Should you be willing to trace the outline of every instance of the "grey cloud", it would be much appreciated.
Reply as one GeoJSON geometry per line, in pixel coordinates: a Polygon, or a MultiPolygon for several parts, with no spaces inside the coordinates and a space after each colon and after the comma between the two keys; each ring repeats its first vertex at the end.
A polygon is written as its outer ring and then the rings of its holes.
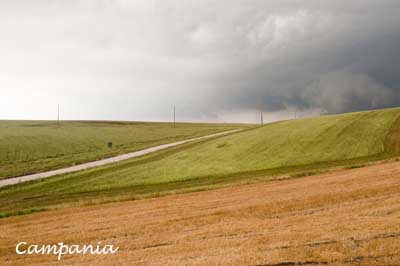
{"type": "Polygon", "coordinates": [[[398,93],[392,89],[388,88],[367,76],[363,74],[354,73],[346,69],[322,75],[319,80],[312,84],[304,90],[303,95],[304,102],[311,106],[320,107],[329,113],[336,113],[352,111],[356,108],[363,110],[369,109],[395,106],[400,100],[398,93]]]}
{"type": "Polygon", "coordinates": [[[54,107],[54,103],[59,102],[64,106],[66,119],[110,119],[167,120],[172,105],[177,105],[183,120],[210,119],[224,113],[245,113],[260,108],[272,113],[296,109],[303,110],[319,108],[335,113],[399,105],[400,65],[400,5],[397,0],[309,1],[288,0],[272,1],[251,0],[213,1],[131,1],[123,0],[19,1],[5,1],[0,2],[0,92],[0,113],[1,117],[48,118],[54,107]]]}

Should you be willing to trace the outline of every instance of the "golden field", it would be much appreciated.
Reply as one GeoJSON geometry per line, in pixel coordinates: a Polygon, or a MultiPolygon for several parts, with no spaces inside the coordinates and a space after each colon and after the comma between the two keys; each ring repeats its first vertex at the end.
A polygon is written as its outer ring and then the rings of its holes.
{"type": "Polygon", "coordinates": [[[313,176],[247,184],[207,191],[78,208],[71,208],[0,219],[0,260],[5,265],[282,265],[400,265],[400,162],[393,161],[360,168],[335,171],[313,176]],[[55,244],[61,241],[68,244],[95,244],[99,241],[119,247],[119,251],[112,255],[65,255],[58,264],[55,255],[16,256],[15,246],[20,240],[33,244],[55,244]]]}

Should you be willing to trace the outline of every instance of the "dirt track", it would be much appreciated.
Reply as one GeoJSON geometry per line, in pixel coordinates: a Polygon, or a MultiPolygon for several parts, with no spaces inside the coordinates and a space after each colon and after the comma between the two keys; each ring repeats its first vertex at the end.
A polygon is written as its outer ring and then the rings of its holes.
{"type": "Polygon", "coordinates": [[[220,136],[236,132],[242,129],[236,129],[234,130],[226,131],[212,134],[195,138],[180,141],[172,143],[169,143],[152,147],[146,149],[128,153],[108,158],[90,162],[72,166],[54,170],[33,174],[17,177],[0,180],[0,187],[12,185],[20,183],[49,177],[79,171],[87,169],[101,166],[118,162],[129,159],[138,157],[155,152],[187,143],[209,138],[220,136]]]}
{"type": "Polygon", "coordinates": [[[115,255],[83,256],[64,256],[62,265],[268,265],[400,265],[400,161],[356,169],[339,171],[310,177],[245,185],[216,190],[151,199],[40,213],[9,218],[0,220],[0,260],[7,265],[55,265],[55,255],[15,256],[15,245],[20,241],[41,244],[54,244],[62,241],[69,244],[95,244],[101,240],[105,243],[119,246],[120,250],[115,255]]]}

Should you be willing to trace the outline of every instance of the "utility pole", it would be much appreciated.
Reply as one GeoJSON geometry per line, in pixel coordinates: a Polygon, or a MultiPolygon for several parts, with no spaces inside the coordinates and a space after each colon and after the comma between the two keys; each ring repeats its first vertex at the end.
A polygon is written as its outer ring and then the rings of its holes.
{"type": "Polygon", "coordinates": [[[263,112],[261,108],[260,113],[260,120],[262,126],[263,124],[263,112]]]}
{"type": "Polygon", "coordinates": [[[259,105],[260,119],[260,123],[262,126],[264,121],[263,120],[263,105],[261,101],[259,105]]]}
{"type": "Polygon", "coordinates": [[[175,127],[176,119],[176,108],[174,105],[173,110],[173,123],[175,127]]]}
{"type": "Polygon", "coordinates": [[[57,110],[57,125],[60,126],[60,108],[58,103],[57,110]]]}

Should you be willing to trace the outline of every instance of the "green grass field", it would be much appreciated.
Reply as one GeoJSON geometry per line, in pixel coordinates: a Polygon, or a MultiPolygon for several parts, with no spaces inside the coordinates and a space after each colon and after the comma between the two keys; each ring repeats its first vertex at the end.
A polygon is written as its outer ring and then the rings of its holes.
{"type": "Polygon", "coordinates": [[[201,190],[222,186],[238,182],[248,182],[257,178],[271,178],[277,175],[286,175],[299,176],[334,167],[351,167],[396,156],[400,150],[400,109],[381,110],[285,121],[270,124],[260,127],[249,128],[241,132],[188,144],[142,157],[98,168],[0,189],[0,210],[4,216],[49,208],[55,208],[162,195],[172,193],[201,190]]]}
{"type": "Polygon", "coordinates": [[[239,125],[219,124],[201,124],[179,123],[174,126],[168,123],[94,122],[63,121],[59,127],[56,122],[44,121],[0,121],[0,179],[48,170],[85,162],[142,149],[158,145],[232,129],[240,127],[239,125]],[[107,147],[107,142],[113,142],[112,150],[107,147]]]}

